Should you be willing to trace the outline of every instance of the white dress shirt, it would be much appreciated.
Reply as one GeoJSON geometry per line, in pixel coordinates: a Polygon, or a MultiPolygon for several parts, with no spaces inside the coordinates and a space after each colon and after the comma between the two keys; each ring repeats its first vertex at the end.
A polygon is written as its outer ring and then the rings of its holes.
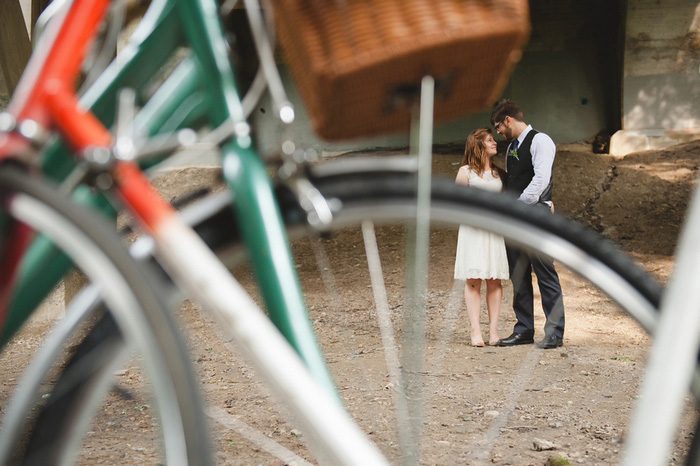
{"type": "MultiPolygon", "coordinates": [[[[556,146],[552,139],[545,133],[539,132],[533,138],[530,149],[534,173],[532,180],[522,193],[518,199],[527,204],[536,204],[540,197],[547,187],[550,181],[552,173],[552,168],[556,151],[556,146]]],[[[521,147],[524,140],[528,133],[532,130],[532,126],[528,125],[518,137],[518,147],[521,147]]],[[[551,206],[551,201],[546,203],[551,206]]]]}

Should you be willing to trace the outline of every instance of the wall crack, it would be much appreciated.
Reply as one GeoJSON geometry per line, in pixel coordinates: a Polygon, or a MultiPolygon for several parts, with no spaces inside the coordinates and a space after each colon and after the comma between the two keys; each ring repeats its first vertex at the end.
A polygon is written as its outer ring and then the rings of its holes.
{"type": "Polygon", "coordinates": [[[606,227],[604,226],[602,217],[596,213],[596,206],[602,195],[610,190],[615,180],[618,176],[618,170],[617,165],[612,165],[607,171],[605,176],[598,184],[595,190],[595,195],[587,200],[584,204],[581,214],[591,228],[600,233],[604,231],[606,227]]]}

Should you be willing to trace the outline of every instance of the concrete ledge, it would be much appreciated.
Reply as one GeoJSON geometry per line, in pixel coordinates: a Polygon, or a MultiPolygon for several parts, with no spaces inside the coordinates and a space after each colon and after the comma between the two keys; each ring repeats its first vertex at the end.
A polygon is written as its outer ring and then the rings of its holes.
{"type": "Polygon", "coordinates": [[[693,140],[700,139],[700,129],[675,130],[653,129],[648,129],[644,130],[619,130],[611,137],[609,154],[621,156],[634,152],[663,149],[668,147],[693,140]]]}

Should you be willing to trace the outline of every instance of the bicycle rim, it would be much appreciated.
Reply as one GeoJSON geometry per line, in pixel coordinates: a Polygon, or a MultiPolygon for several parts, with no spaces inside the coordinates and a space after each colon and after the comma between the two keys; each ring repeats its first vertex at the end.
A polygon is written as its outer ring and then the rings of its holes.
{"type": "Polygon", "coordinates": [[[152,388],[153,394],[135,397],[143,408],[153,403],[157,411],[140,417],[130,416],[131,421],[159,421],[162,435],[156,435],[153,449],[164,443],[163,453],[170,464],[210,464],[208,441],[196,382],[175,324],[151,286],[152,282],[128,255],[113,231],[57,193],[19,170],[3,167],[0,171],[0,184],[2,188],[3,210],[12,217],[25,223],[54,242],[92,282],[92,287],[76,296],[66,310],[66,318],[59,320],[47,346],[41,349],[16,388],[3,425],[4,451],[7,459],[18,451],[12,440],[28,429],[29,435],[24,452],[10,461],[28,464],[67,464],[80,455],[80,449],[97,430],[110,430],[110,410],[104,407],[120,400],[119,391],[109,390],[114,386],[116,371],[129,354],[130,365],[143,366],[148,381],[141,386],[152,388]],[[27,426],[7,421],[13,418],[23,420],[27,409],[38,413],[27,426]],[[108,312],[102,319],[93,312],[103,298],[108,312]],[[106,427],[88,429],[95,421],[106,427]],[[64,353],[65,346],[71,346],[71,351],[64,353]],[[48,389],[45,383],[56,380],[48,389]]]}
{"type": "MultiPolygon", "coordinates": [[[[485,400],[475,409],[460,393],[478,380],[478,368],[469,367],[469,322],[464,311],[463,284],[451,278],[458,225],[471,225],[504,235],[510,244],[554,258],[558,268],[573,276],[598,289],[595,299],[609,315],[628,313],[647,329],[654,329],[662,287],[624,254],[598,236],[563,218],[533,210],[502,196],[456,186],[451,180],[434,180],[432,189],[429,285],[417,313],[406,310],[406,233],[411,231],[416,212],[415,180],[412,174],[384,172],[372,173],[343,172],[336,174],[319,170],[311,180],[334,209],[334,220],[322,233],[299,224],[306,214],[291,197],[281,196],[282,213],[290,222],[290,235],[301,281],[321,345],[348,411],[395,464],[428,464],[458,461],[482,465],[498,459],[508,430],[522,428],[514,418],[530,399],[546,403],[546,396],[535,396],[556,388],[548,387],[546,367],[581,351],[581,344],[566,342],[563,349],[543,351],[533,347],[478,349],[518,361],[519,367],[503,363],[499,401],[485,400]],[[369,267],[376,269],[382,280],[373,279],[371,270],[367,271],[372,256],[379,260],[369,267]],[[433,404],[448,408],[448,414],[434,411],[433,404]],[[451,263],[436,263],[433,258],[451,257],[451,263]],[[446,397],[460,401],[434,403],[446,397]],[[423,356],[412,360],[417,350],[423,356]]],[[[627,394],[606,394],[603,401],[579,403],[579,409],[599,409],[608,403],[630,412],[632,405],[627,394]]],[[[510,334],[513,322],[510,295],[503,300],[500,330],[502,338],[510,334]]],[[[605,461],[618,461],[618,452],[610,445],[622,438],[625,425],[611,426],[605,461]]],[[[602,362],[595,372],[619,371],[625,356],[602,362]]],[[[245,285],[253,286],[246,267],[232,269],[245,285]]],[[[556,435],[562,443],[580,427],[573,424],[556,435]]],[[[549,427],[546,420],[537,422],[533,430],[549,427]]],[[[537,340],[543,336],[541,325],[537,327],[537,340]]],[[[629,386],[637,384],[637,371],[629,386]]],[[[506,293],[510,284],[503,282],[506,293]]]]}

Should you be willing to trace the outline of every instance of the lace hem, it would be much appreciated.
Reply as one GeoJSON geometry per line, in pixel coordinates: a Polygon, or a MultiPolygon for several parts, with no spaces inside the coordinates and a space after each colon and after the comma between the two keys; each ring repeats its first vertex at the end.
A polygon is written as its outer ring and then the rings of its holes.
{"type": "Polygon", "coordinates": [[[509,280],[509,274],[506,272],[505,274],[499,273],[488,273],[482,270],[474,269],[470,269],[465,272],[459,271],[455,271],[454,279],[458,280],[475,279],[479,279],[483,280],[490,279],[509,280]]]}

